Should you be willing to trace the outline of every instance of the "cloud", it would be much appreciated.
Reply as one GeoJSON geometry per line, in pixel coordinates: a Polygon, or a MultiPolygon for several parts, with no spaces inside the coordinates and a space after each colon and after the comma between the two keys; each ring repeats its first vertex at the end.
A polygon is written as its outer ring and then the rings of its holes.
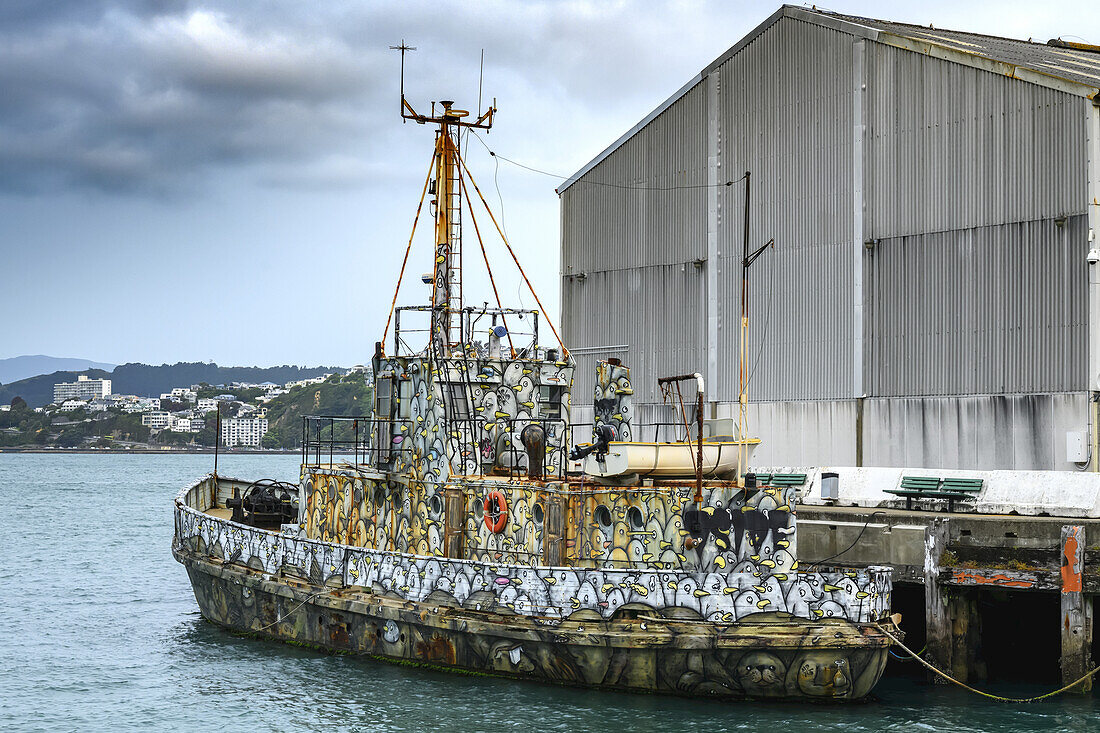
{"type": "MultiPolygon", "coordinates": [[[[682,47],[637,54],[660,14],[638,14],[638,7],[621,3],[453,4],[444,13],[436,2],[376,6],[337,2],[304,6],[163,2],[13,2],[0,12],[0,192],[33,195],[76,189],[111,195],[188,195],[225,169],[250,172],[258,185],[305,188],[365,185],[379,155],[414,142],[395,123],[397,57],[387,46],[404,37],[421,49],[408,58],[407,89],[417,107],[429,111],[429,100],[452,96],[474,107],[480,49],[488,49],[484,106],[496,95],[507,101],[514,131],[531,134],[524,122],[556,115],[576,117],[590,109],[598,120],[626,107],[633,114],[660,99],[641,79],[660,77],[671,56],[690,53],[682,47]]],[[[685,29],[699,10],[694,7],[671,24],[685,29]]]]}
{"type": "Polygon", "coordinates": [[[180,14],[140,16],[114,8],[93,19],[67,20],[22,32],[6,30],[0,35],[0,87],[5,90],[0,116],[0,190],[28,193],[71,187],[108,191],[173,191],[218,166],[285,164],[324,159],[349,141],[371,119],[367,99],[373,58],[326,37],[294,36],[267,29],[247,29],[223,13],[192,9],[180,14]]]}

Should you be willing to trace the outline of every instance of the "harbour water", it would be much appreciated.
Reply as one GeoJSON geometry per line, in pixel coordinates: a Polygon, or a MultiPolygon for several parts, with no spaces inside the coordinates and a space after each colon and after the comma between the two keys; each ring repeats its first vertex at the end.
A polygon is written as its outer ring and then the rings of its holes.
{"type": "MultiPolygon", "coordinates": [[[[990,702],[957,689],[926,685],[918,675],[886,675],[871,703],[848,706],[717,704],[667,697],[593,692],[487,678],[454,675],[345,656],[336,656],[231,634],[205,622],[198,613],[185,571],[170,557],[172,496],[184,485],[210,471],[212,455],[0,454],[0,716],[0,730],[37,731],[106,730],[327,730],[392,731],[627,730],[632,731],[707,730],[988,731],[1100,730],[1100,706],[1093,697],[1064,696],[1029,706],[990,702]]],[[[298,456],[230,456],[221,458],[222,475],[297,481],[298,456]]],[[[1034,686],[999,684],[996,693],[1023,697],[1047,691],[1034,686]]]]}

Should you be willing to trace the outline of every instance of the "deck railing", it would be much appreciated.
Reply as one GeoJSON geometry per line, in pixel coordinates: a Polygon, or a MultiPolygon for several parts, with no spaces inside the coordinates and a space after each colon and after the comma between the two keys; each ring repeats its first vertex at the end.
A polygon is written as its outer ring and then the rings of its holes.
{"type": "Polygon", "coordinates": [[[326,457],[329,465],[333,464],[337,456],[345,459],[351,455],[350,462],[357,466],[369,466],[382,470],[391,466],[395,457],[412,451],[411,445],[394,445],[392,438],[402,426],[411,430],[412,420],[382,420],[366,417],[321,415],[317,416],[303,416],[302,464],[308,466],[320,466],[326,457]]]}

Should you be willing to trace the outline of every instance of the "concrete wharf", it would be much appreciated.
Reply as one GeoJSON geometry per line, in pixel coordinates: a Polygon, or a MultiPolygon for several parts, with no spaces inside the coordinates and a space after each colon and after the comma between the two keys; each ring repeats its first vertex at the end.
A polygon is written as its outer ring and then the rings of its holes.
{"type": "MultiPolygon", "coordinates": [[[[1076,680],[1093,667],[1093,597],[1100,592],[1100,519],[1055,516],[914,510],[870,506],[802,505],[799,509],[799,552],[804,568],[818,561],[831,566],[855,569],[877,564],[894,567],[894,608],[903,614],[902,626],[915,650],[925,645],[925,659],[962,682],[986,680],[989,671],[1011,665],[1014,678],[1037,681],[1051,677],[1055,663],[1064,685],[1076,680]]],[[[1091,678],[1077,687],[1080,692],[1091,691],[1091,678]]]]}

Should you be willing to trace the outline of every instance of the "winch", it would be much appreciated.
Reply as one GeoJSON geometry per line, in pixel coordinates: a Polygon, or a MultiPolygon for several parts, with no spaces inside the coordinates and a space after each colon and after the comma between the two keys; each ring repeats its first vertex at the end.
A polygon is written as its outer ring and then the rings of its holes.
{"type": "Polygon", "coordinates": [[[254,482],[247,487],[242,498],[239,488],[234,488],[232,497],[225,500],[226,507],[233,510],[231,521],[256,527],[271,528],[278,528],[284,523],[296,522],[298,518],[298,487],[290,483],[271,479],[261,479],[254,482]]]}

